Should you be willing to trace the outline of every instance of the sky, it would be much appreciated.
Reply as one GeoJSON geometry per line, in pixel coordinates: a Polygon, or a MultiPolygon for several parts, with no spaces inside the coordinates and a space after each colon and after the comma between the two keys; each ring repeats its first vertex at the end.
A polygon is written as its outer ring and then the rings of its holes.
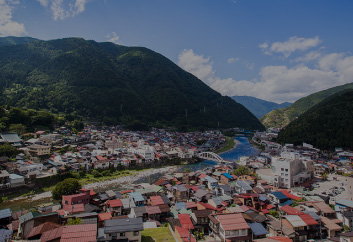
{"type": "Polygon", "coordinates": [[[166,0],[0,0],[0,36],[29,36],[44,40],[72,37],[79,37],[100,42],[108,41],[127,46],[141,46],[149,48],[165,56],[185,70],[192,73],[208,85],[223,95],[251,96],[274,102],[293,102],[312,93],[353,81],[353,0],[166,0]]]}

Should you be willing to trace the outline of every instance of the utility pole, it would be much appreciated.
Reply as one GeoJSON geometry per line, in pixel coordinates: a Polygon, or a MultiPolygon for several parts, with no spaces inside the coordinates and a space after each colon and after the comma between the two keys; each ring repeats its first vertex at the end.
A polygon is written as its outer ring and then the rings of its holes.
{"type": "Polygon", "coordinates": [[[188,113],[186,108],[185,110],[185,116],[187,120],[188,113]]]}
{"type": "Polygon", "coordinates": [[[123,104],[121,104],[120,107],[120,112],[122,113],[123,108],[123,104]]]}

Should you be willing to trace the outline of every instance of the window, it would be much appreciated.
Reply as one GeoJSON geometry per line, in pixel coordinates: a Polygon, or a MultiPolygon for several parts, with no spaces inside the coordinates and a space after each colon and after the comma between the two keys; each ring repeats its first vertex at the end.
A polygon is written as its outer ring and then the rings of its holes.
{"type": "Polygon", "coordinates": [[[134,231],[133,234],[133,236],[138,236],[139,235],[139,231],[134,231]]]}
{"type": "Polygon", "coordinates": [[[285,169],[286,172],[288,172],[288,169],[285,169]]]}
{"type": "Polygon", "coordinates": [[[120,233],[120,237],[125,237],[125,233],[123,232],[124,233],[120,233]]]}
{"type": "Polygon", "coordinates": [[[281,171],[284,171],[284,168],[281,168],[281,171]]]}

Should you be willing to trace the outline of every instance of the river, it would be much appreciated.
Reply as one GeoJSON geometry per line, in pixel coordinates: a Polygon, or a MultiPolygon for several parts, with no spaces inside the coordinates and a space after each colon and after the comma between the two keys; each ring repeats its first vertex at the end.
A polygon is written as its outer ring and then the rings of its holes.
{"type": "MultiPolygon", "coordinates": [[[[234,139],[236,143],[236,147],[226,152],[219,154],[224,160],[231,161],[235,161],[239,160],[240,157],[245,156],[255,156],[260,153],[259,152],[258,150],[251,145],[249,141],[248,136],[238,136],[234,138],[234,139]]],[[[183,166],[180,167],[179,171],[182,171],[188,168],[192,171],[202,170],[203,169],[207,167],[212,166],[219,164],[219,163],[214,161],[208,160],[206,160],[195,164],[191,164],[183,166]]],[[[155,173],[155,174],[139,179],[134,182],[135,184],[144,183],[152,183],[156,181],[160,177],[164,175],[163,173],[155,173]]]]}

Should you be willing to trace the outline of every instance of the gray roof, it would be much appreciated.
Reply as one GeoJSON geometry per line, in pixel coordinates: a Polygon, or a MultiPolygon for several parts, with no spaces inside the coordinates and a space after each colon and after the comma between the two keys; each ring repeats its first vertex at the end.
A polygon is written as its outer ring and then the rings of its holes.
{"type": "Polygon", "coordinates": [[[139,218],[130,218],[106,220],[105,222],[104,231],[105,234],[118,233],[125,232],[138,231],[142,231],[144,230],[143,225],[143,221],[141,217],[137,217],[139,218]]]}
{"type": "Polygon", "coordinates": [[[22,141],[17,134],[18,133],[1,133],[1,138],[6,142],[13,143],[17,143],[22,141]]]}
{"type": "Polygon", "coordinates": [[[7,240],[12,238],[13,231],[10,230],[0,229],[0,241],[7,241],[7,240]]]}
{"type": "Polygon", "coordinates": [[[242,187],[242,189],[247,190],[245,191],[252,190],[252,188],[249,184],[244,181],[240,180],[239,180],[236,182],[238,186],[242,187]]]}
{"type": "Polygon", "coordinates": [[[124,209],[128,208],[132,208],[136,207],[136,206],[133,200],[128,198],[124,199],[121,199],[122,205],[123,203],[123,207],[124,209]]]}
{"type": "Polygon", "coordinates": [[[13,216],[11,215],[11,211],[8,207],[7,209],[0,210],[0,219],[7,218],[13,216]]]}
{"type": "Polygon", "coordinates": [[[143,206],[134,208],[133,207],[136,217],[143,217],[144,214],[148,214],[147,213],[145,206],[143,206]]]}

